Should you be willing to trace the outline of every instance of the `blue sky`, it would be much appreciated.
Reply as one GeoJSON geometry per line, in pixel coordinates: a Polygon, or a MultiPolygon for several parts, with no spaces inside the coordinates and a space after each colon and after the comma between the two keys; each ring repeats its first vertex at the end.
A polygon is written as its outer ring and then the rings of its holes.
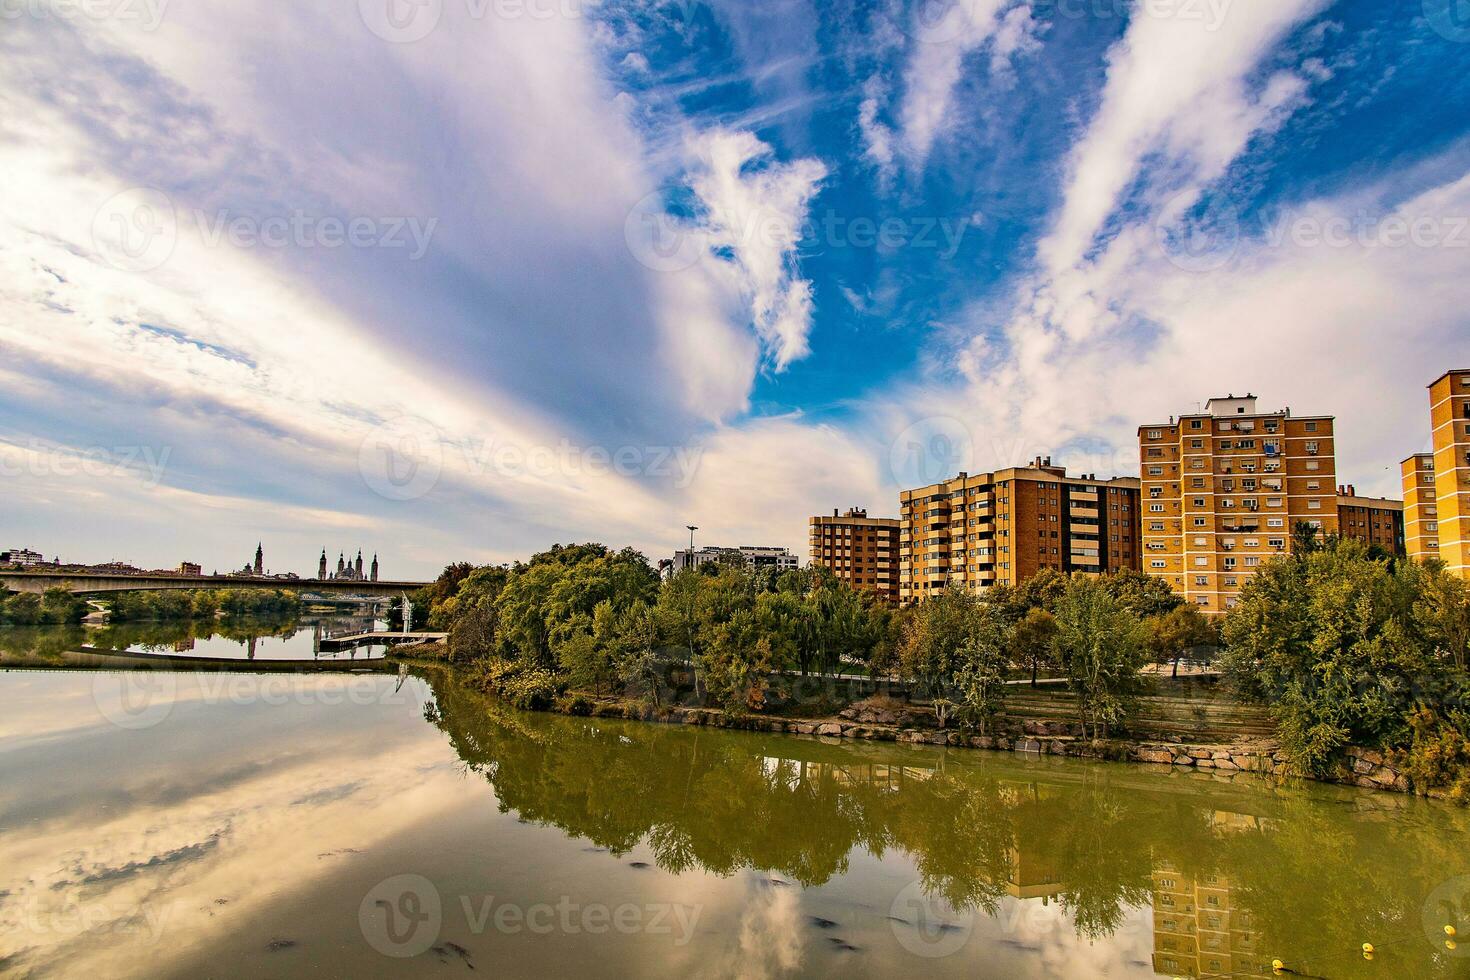
{"type": "Polygon", "coordinates": [[[779,543],[805,553],[805,517],[847,505],[892,515],[900,487],[1049,454],[1082,473],[1136,474],[1136,426],[1190,410],[1210,395],[1253,390],[1267,407],[1339,416],[1339,478],[1373,494],[1397,494],[1397,462],[1428,440],[1426,383],[1465,360],[1470,313],[1470,11],[1464,0],[971,0],[900,3],[510,0],[323,0],[286,7],[191,0],[112,0],[84,10],[39,0],[7,11],[0,52],[0,474],[0,547],[29,546],[67,558],[238,567],[262,539],[272,568],[309,573],[321,548],[381,553],[387,574],[428,575],[449,559],[507,560],[559,541],[595,539],[667,554],[695,522],[707,543],[779,543]]]}

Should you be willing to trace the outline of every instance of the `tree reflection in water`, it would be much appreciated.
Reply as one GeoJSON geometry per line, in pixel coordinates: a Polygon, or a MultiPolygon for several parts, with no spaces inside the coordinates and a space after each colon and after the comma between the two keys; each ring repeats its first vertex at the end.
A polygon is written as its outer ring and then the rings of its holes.
{"type": "Polygon", "coordinates": [[[1117,931],[1130,909],[1153,908],[1156,970],[1171,974],[1269,975],[1272,950],[1305,950],[1324,971],[1377,936],[1380,964],[1457,966],[1423,940],[1419,918],[1425,897],[1448,877],[1469,872],[1466,812],[1406,797],[1309,784],[1275,787],[1254,778],[1231,783],[1150,768],[866,742],[831,744],[809,738],[515,712],[433,671],[426,675],[438,703],[425,715],[444,732],[469,768],[492,782],[501,810],[588,840],[620,856],[643,842],[667,872],[698,870],[726,877],[744,869],[777,873],[808,887],[844,874],[857,850],[879,857],[896,848],[913,861],[925,891],[959,909],[997,916],[1005,902],[1038,900],[1061,906],[1079,935],[1097,940],[1117,931]]]}

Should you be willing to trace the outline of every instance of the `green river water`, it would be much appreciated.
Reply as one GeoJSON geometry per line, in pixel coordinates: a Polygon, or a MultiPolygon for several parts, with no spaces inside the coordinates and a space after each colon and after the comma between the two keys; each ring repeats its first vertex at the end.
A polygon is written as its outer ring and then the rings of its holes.
{"type": "MultiPolygon", "coordinates": [[[[168,976],[1248,977],[1271,976],[1274,957],[1301,976],[1470,977],[1470,813],[1414,798],[1336,787],[957,749],[725,731],[516,712],[467,691],[442,672],[269,674],[91,671],[63,667],[0,671],[0,975],[85,977],[168,976]],[[1446,943],[1447,923],[1466,941],[1446,943]]],[[[71,635],[46,646],[52,660],[71,635]]]]}

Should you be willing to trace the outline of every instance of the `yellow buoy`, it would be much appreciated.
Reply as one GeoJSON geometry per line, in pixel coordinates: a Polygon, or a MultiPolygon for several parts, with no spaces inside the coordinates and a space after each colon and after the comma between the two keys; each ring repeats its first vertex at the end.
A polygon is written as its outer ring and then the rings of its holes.
{"type": "Polygon", "coordinates": [[[1363,943],[1361,949],[1366,954],[1371,954],[1375,952],[1374,946],[1370,943],[1363,943]]]}
{"type": "Polygon", "coordinates": [[[1457,947],[1457,943],[1453,940],[1447,939],[1444,944],[1447,950],[1454,951],[1457,947]]]}
{"type": "Polygon", "coordinates": [[[1273,971],[1279,972],[1283,970],[1285,965],[1281,959],[1273,959],[1272,964],[1273,971]]]}
{"type": "Polygon", "coordinates": [[[1452,925],[1448,924],[1444,926],[1444,932],[1447,936],[1454,937],[1457,935],[1457,929],[1452,925]]]}

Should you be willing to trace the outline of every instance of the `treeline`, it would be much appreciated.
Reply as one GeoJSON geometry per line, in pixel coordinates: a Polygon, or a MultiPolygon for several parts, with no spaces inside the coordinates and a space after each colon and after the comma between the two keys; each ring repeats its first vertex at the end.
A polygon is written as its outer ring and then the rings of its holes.
{"type": "Polygon", "coordinates": [[[65,589],[55,588],[46,590],[43,594],[0,592],[0,624],[15,626],[58,625],[74,625],[80,623],[88,613],[88,607],[85,601],[65,589]]]}
{"type": "Polygon", "coordinates": [[[448,631],[449,657],[460,663],[475,662],[487,687],[526,707],[543,707],[565,689],[602,693],[616,686],[661,705],[669,689],[671,668],[692,670],[694,693],[731,710],[757,710],[763,705],[770,672],[784,670],[833,674],[847,665],[862,668],[889,655],[896,635],[897,614],[885,604],[844,584],[823,570],[751,573],[711,565],[681,572],[662,583],[642,554],[630,548],[615,552],[599,544],[558,546],[511,567],[450,566],[435,584],[413,598],[432,628],[448,631]]]}
{"type": "Polygon", "coordinates": [[[898,673],[932,701],[941,727],[953,717],[984,733],[1004,705],[1007,682],[1018,674],[1029,674],[1033,686],[1042,671],[1064,678],[1077,703],[1077,720],[1085,737],[1106,738],[1125,718],[1141,688],[1141,671],[1150,662],[1170,664],[1176,673],[1179,661],[1194,649],[1218,645],[1218,630],[1201,612],[1185,604],[1162,579],[1130,571],[1099,576],[1061,574],[1048,569],[1017,587],[1002,585],[978,594],[965,590],[947,590],[919,604],[904,622],[896,653],[898,673]]]}
{"type": "Polygon", "coordinates": [[[1470,631],[1470,600],[1465,583],[1436,564],[1397,559],[1359,544],[1302,534],[1293,553],[1267,563],[1249,580],[1229,614],[1214,621],[1186,603],[1159,577],[1132,572],[1093,576],[1043,572],[1018,587],[945,591],[911,609],[897,609],[817,568],[753,574],[712,565],[680,572],[662,583],[641,553],[594,544],[558,546],[511,567],[454,565],[414,598],[416,621],[447,632],[449,659],[470,666],[480,685],[522,707],[547,707],[570,692],[619,693],[662,705],[674,691],[733,712],[759,711],[766,705],[774,673],[897,675],[933,704],[938,723],[988,730],[1017,682],[1059,678],[1073,696],[1083,737],[1106,738],[1124,728],[1150,662],[1177,673],[1181,658],[1214,657],[1235,691],[1272,708],[1283,748],[1299,773],[1344,776],[1347,746],[1382,750],[1421,789],[1437,788],[1470,800],[1470,685],[1466,665],[1470,631]]]}
{"type": "Polygon", "coordinates": [[[1148,658],[1176,660],[1193,647],[1216,642],[1214,627],[1157,579],[1132,572],[1097,579],[1046,572],[1017,589],[995,588],[980,598],[962,590],[945,593],[913,609],[898,609],[843,582],[822,568],[754,573],[707,564],[660,582],[642,554],[591,544],[555,547],[513,567],[453,565],[413,600],[429,627],[447,632],[450,659],[475,665],[485,687],[527,707],[545,707],[566,690],[601,694],[615,688],[662,705],[677,667],[691,673],[693,697],[735,712],[762,710],[775,672],[897,674],[933,700],[941,725],[955,717],[981,728],[1001,709],[1005,679],[1059,670],[1081,695],[1083,725],[1100,736],[1120,719],[1148,658]]]}
{"type": "Polygon", "coordinates": [[[1301,547],[1296,554],[1267,563],[1243,588],[1238,604],[1225,618],[1223,669],[1244,695],[1272,706],[1282,744],[1300,771],[1316,775],[1342,774],[1347,763],[1341,751],[1350,745],[1385,751],[1419,789],[1440,788],[1457,800],[1470,801],[1470,677],[1467,673],[1467,652],[1470,648],[1470,596],[1465,581],[1446,572],[1437,560],[1425,563],[1380,556],[1357,542],[1331,540],[1301,547]]]}
{"type": "Polygon", "coordinates": [[[222,589],[218,590],[166,590],[117,593],[109,599],[109,621],[118,622],[212,619],[222,614],[227,617],[258,615],[276,617],[297,616],[302,611],[303,602],[295,591],[276,589],[222,589]]]}

